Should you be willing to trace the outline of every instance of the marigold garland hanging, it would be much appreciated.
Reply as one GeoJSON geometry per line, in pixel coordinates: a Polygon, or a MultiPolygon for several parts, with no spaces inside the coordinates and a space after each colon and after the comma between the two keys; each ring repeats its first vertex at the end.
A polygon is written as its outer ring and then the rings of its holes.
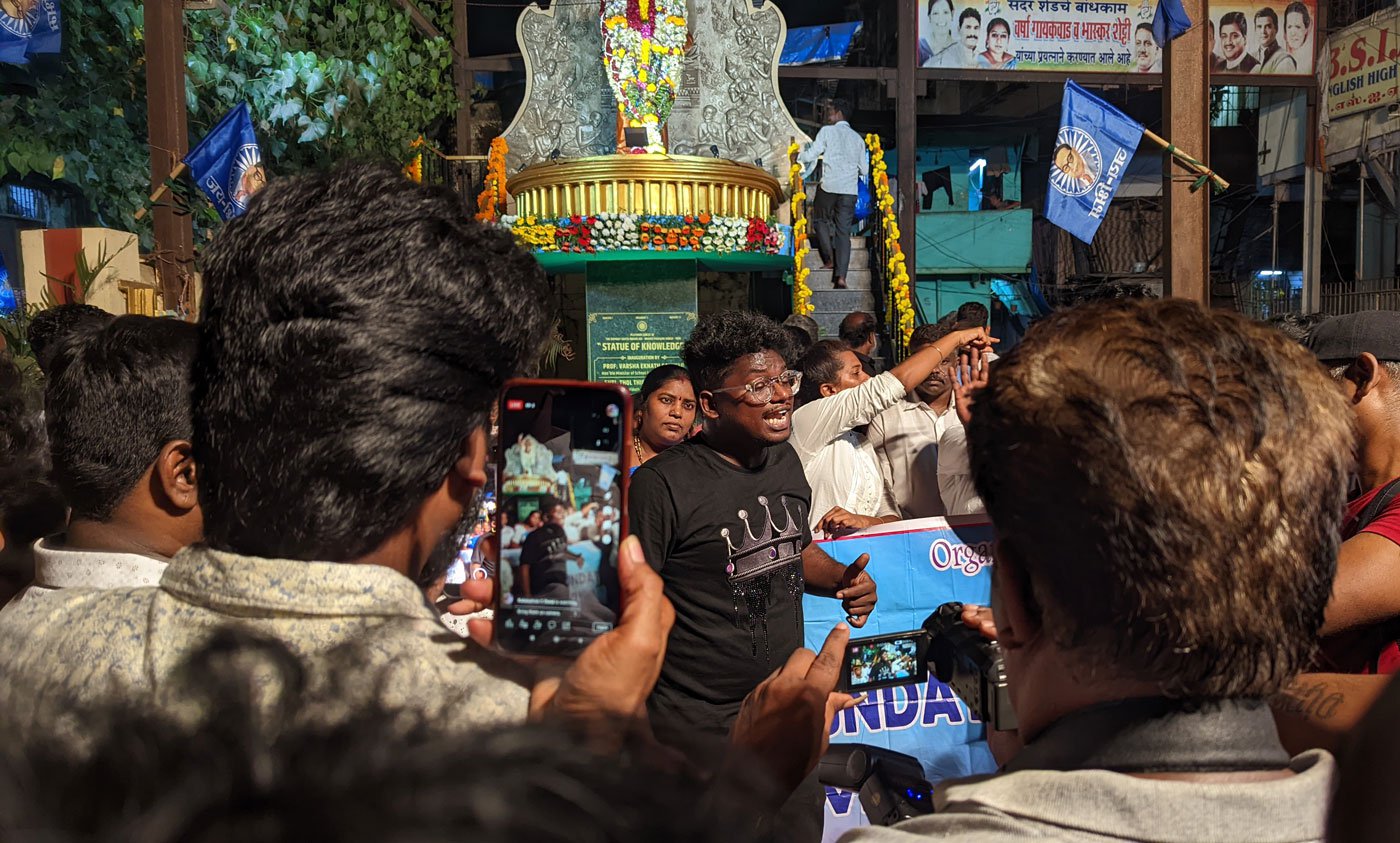
{"type": "Polygon", "coordinates": [[[804,204],[806,197],[802,175],[802,167],[795,159],[800,150],[800,145],[795,142],[790,145],[788,152],[790,163],[790,197],[793,226],[794,251],[793,312],[799,315],[810,315],[815,309],[811,302],[812,290],[806,281],[811,271],[805,264],[810,248],[807,236],[808,223],[804,204]]]}
{"type": "Polygon", "coordinates": [[[865,138],[871,161],[871,175],[877,212],[880,214],[882,234],[884,240],[888,283],[895,305],[895,322],[906,344],[915,328],[916,316],[911,297],[911,287],[904,254],[900,242],[900,232],[889,185],[888,170],[879,136],[872,133],[865,138]]]}
{"type": "Polygon", "coordinates": [[[488,154],[487,167],[484,186],[477,198],[477,211],[475,218],[480,221],[488,222],[497,220],[508,199],[506,171],[506,158],[508,147],[504,137],[498,137],[491,142],[488,154]]]}

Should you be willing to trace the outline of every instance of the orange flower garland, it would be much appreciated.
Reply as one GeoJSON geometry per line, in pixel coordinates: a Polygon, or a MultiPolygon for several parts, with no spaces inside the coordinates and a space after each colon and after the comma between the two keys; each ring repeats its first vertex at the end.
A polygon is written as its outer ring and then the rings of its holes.
{"type": "Polygon", "coordinates": [[[900,233],[889,184],[888,171],[878,134],[866,135],[866,143],[870,153],[876,208],[880,215],[887,259],[886,268],[890,289],[893,295],[896,309],[895,320],[906,344],[914,330],[916,318],[911,298],[911,287],[905,259],[900,242],[900,233]]]}
{"type": "Polygon", "coordinates": [[[507,143],[504,138],[499,136],[492,140],[488,155],[485,184],[477,199],[477,208],[476,219],[483,222],[491,222],[499,219],[501,210],[508,200],[506,170],[506,155],[508,151],[507,143]]]}
{"type": "Polygon", "coordinates": [[[809,315],[815,310],[811,302],[812,292],[806,281],[811,271],[805,264],[806,257],[810,250],[810,245],[807,238],[807,220],[803,203],[806,198],[802,176],[802,167],[795,159],[801,147],[795,142],[790,145],[788,152],[791,163],[790,172],[790,185],[794,254],[793,313],[800,315],[809,315]]]}

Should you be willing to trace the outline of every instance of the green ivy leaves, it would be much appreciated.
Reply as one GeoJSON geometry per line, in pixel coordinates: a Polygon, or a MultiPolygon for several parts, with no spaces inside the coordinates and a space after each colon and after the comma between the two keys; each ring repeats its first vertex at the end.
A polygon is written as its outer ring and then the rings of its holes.
{"type": "MultiPolygon", "coordinates": [[[[451,0],[417,0],[416,4],[447,38],[428,39],[419,32],[394,0],[228,0],[228,10],[187,11],[186,97],[193,145],[236,103],[248,101],[272,176],[291,174],[349,156],[380,156],[404,161],[414,138],[453,117],[458,106],[451,84],[451,0]]],[[[150,217],[139,223],[132,218],[150,191],[145,95],[144,20],[139,0],[61,0],[65,31],[62,74],[37,80],[37,93],[0,95],[0,168],[21,176],[34,172],[73,183],[87,196],[103,225],[138,232],[145,247],[151,247],[150,217]]],[[[188,197],[201,238],[218,216],[183,182],[175,192],[188,197]]]]}

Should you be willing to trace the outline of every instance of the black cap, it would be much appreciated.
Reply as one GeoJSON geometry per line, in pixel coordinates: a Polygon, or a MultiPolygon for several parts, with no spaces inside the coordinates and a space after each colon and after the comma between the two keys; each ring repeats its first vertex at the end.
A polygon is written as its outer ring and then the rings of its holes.
{"type": "Polygon", "coordinates": [[[1369,352],[1382,362],[1400,362],[1400,311],[1368,311],[1332,317],[1323,322],[1314,329],[1307,344],[1320,361],[1341,363],[1352,360],[1364,352],[1369,352]]]}

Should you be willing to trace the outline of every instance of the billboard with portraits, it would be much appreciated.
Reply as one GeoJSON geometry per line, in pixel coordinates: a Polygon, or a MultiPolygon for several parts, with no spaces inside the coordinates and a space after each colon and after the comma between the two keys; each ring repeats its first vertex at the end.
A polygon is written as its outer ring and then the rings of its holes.
{"type": "MultiPolygon", "coordinates": [[[[1161,74],[1163,57],[1151,34],[1157,1],[1105,2],[1089,0],[920,0],[919,67],[967,70],[1027,70],[1071,72],[1077,74],[1099,72],[1161,74]]],[[[1211,72],[1309,76],[1313,71],[1316,0],[1217,0],[1210,4],[1207,24],[1211,47],[1211,72]]]]}

